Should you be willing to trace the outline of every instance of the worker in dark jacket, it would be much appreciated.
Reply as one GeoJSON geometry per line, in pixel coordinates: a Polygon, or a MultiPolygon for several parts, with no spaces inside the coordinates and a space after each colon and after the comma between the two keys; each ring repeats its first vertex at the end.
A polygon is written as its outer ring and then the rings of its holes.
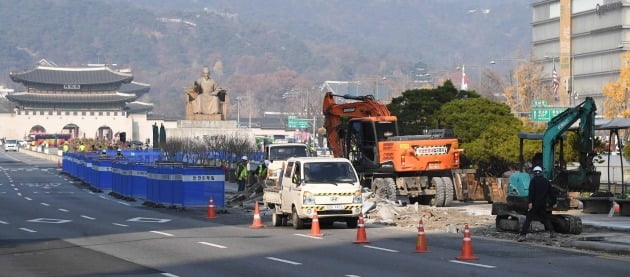
{"type": "Polygon", "coordinates": [[[518,239],[519,242],[525,241],[527,233],[530,227],[531,222],[534,216],[538,217],[544,225],[546,230],[548,230],[551,238],[555,237],[552,225],[546,210],[548,200],[552,197],[552,188],[551,184],[542,174],[542,169],[539,165],[533,168],[535,176],[531,179],[529,186],[529,193],[528,197],[529,201],[527,215],[518,239]]]}

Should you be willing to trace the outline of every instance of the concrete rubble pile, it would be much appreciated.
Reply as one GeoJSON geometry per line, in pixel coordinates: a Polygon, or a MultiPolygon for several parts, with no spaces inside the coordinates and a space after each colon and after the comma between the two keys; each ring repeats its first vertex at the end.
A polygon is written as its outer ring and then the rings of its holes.
{"type": "Polygon", "coordinates": [[[466,223],[472,228],[479,227],[490,227],[494,228],[494,216],[477,212],[472,212],[462,208],[455,207],[439,208],[415,204],[407,205],[403,205],[399,202],[394,202],[376,197],[364,200],[364,211],[367,217],[367,223],[383,224],[405,228],[416,228],[420,219],[423,219],[424,229],[428,232],[434,231],[439,232],[459,233],[466,223]]]}

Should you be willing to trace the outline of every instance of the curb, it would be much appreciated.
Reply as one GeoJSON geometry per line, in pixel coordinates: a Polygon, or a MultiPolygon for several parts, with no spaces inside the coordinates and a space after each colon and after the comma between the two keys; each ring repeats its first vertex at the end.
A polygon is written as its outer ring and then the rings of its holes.
{"type": "Polygon", "coordinates": [[[617,244],[606,242],[580,241],[573,241],[570,246],[577,249],[590,250],[602,252],[611,253],[619,255],[630,255],[630,249],[628,245],[622,244],[617,244]]]}

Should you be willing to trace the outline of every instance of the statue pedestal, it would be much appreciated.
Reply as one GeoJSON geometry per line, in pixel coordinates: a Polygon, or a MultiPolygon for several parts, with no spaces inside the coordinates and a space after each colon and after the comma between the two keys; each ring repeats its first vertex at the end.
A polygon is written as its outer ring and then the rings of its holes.
{"type": "Polygon", "coordinates": [[[187,114],[186,119],[186,120],[203,121],[221,121],[222,119],[222,115],[220,114],[187,114]]]}
{"type": "Polygon", "coordinates": [[[225,135],[230,136],[245,137],[253,143],[255,142],[253,131],[250,129],[237,128],[237,122],[232,120],[214,120],[210,121],[194,120],[179,120],[176,128],[168,129],[166,133],[168,134],[169,138],[178,138],[187,139],[192,138],[201,139],[208,136],[218,136],[225,135]]]}

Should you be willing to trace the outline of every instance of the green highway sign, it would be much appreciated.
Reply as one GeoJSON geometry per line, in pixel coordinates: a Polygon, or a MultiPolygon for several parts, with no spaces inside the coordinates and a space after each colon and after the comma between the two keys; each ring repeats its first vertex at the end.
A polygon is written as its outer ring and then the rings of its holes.
{"type": "Polygon", "coordinates": [[[531,101],[531,106],[534,107],[546,107],[548,104],[549,103],[545,100],[536,100],[536,99],[531,101]]]}
{"type": "Polygon", "coordinates": [[[291,129],[297,129],[308,128],[310,127],[309,120],[307,119],[302,119],[298,118],[295,116],[289,116],[288,119],[287,127],[291,129]]]}
{"type": "Polygon", "coordinates": [[[532,107],[530,115],[530,119],[535,122],[549,122],[552,118],[561,113],[567,109],[566,107],[532,107]]]}

